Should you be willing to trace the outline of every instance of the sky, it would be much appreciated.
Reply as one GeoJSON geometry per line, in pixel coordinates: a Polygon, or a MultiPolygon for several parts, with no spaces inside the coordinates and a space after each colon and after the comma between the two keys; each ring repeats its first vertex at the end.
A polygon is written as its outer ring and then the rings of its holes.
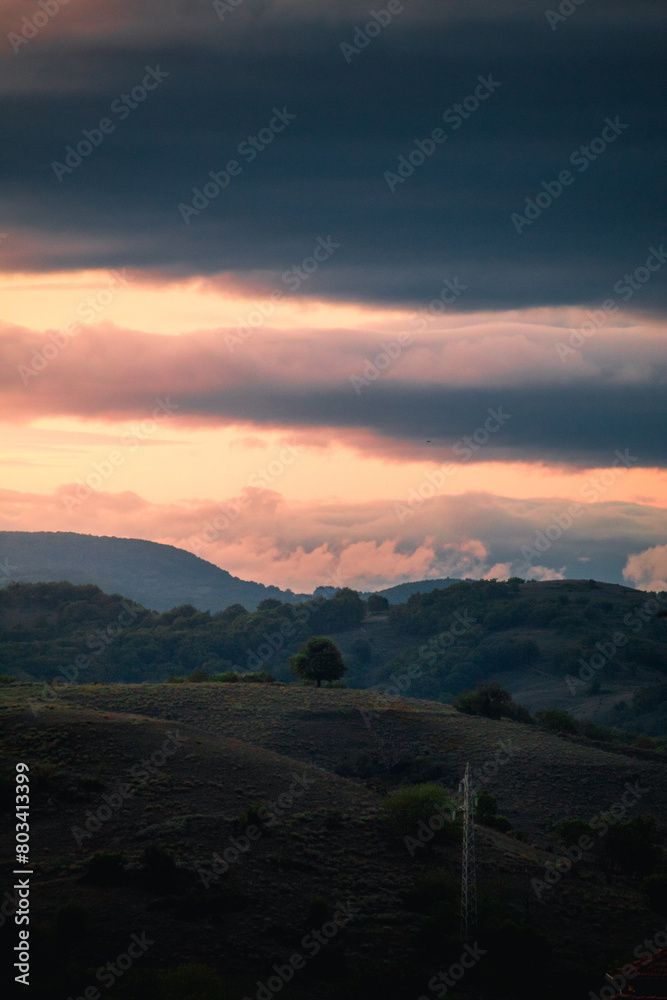
{"type": "Polygon", "coordinates": [[[39,0],[4,0],[0,14],[0,417],[0,530],[66,531],[154,540],[187,549],[238,576],[303,592],[330,585],[372,590],[428,577],[598,579],[650,590],[667,589],[667,355],[664,59],[667,6],[654,0],[503,0],[379,0],[374,9],[357,0],[39,0]]]}

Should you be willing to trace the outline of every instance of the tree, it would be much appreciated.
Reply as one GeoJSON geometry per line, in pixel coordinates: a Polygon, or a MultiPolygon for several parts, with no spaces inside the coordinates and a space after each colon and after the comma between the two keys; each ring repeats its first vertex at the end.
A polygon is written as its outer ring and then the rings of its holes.
{"type": "Polygon", "coordinates": [[[260,601],[257,610],[260,611],[272,610],[282,606],[282,602],[280,600],[273,598],[267,598],[260,601]]]}
{"type": "Polygon", "coordinates": [[[519,722],[533,723],[533,719],[525,707],[515,703],[510,694],[494,682],[478,684],[475,691],[465,691],[458,695],[453,704],[458,711],[466,714],[483,716],[493,719],[498,719],[504,716],[519,722]]]}
{"type": "Polygon", "coordinates": [[[323,637],[311,637],[289,661],[291,672],[302,679],[315,680],[319,689],[322,680],[335,680],[341,678],[346,670],[340,651],[331,640],[323,637]]]}
{"type": "Polygon", "coordinates": [[[389,603],[386,597],[379,594],[371,594],[367,599],[366,604],[369,615],[376,615],[385,613],[389,607],[389,603]]]}

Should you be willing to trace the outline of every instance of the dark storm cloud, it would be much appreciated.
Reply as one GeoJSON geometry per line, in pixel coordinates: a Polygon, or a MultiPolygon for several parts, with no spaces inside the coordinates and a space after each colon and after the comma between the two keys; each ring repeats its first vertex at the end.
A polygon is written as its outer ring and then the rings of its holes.
{"type": "Polygon", "coordinates": [[[223,393],[183,398],[181,414],[225,415],[234,419],[290,425],[328,425],[343,429],[369,429],[394,442],[405,441],[420,449],[430,439],[435,452],[442,448],[448,458],[482,460],[519,460],[591,467],[618,464],[617,451],[633,466],[665,466],[664,429],[667,423],[667,395],[662,386],[617,386],[588,382],[573,386],[553,386],[461,388],[422,385],[412,386],[388,382],[374,385],[358,396],[334,389],[290,387],[288,391],[267,387],[226,388],[223,393]],[[474,443],[464,441],[483,425],[491,413],[491,425],[501,423],[501,432],[480,433],[474,443]],[[451,446],[458,444],[459,449],[450,454],[451,446]]]}
{"type": "MultiPolygon", "coordinates": [[[[369,300],[416,301],[428,298],[443,276],[459,275],[468,288],[461,309],[601,301],[618,278],[644,261],[649,246],[659,244],[664,162],[663,109],[664,20],[650,3],[605,5],[604,18],[591,0],[551,31],[543,3],[411,4],[347,63],[340,47],[369,16],[363,4],[335,4],[316,15],[311,4],[271,4],[245,0],[221,22],[210,4],[170,4],[166,15],[149,2],[128,8],[106,41],[93,35],[35,40],[3,63],[0,91],[7,156],[0,170],[5,196],[0,204],[4,267],[30,266],[36,269],[121,266],[159,268],[175,274],[284,270],[315,236],[332,234],[342,245],[334,260],[308,283],[307,293],[369,300]],[[234,157],[242,172],[187,225],[178,209],[234,157]],[[439,126],[448,137],[393,193],[384,176],[439,126]],[[237,152],[240,142],[268,125],[274,111],[284,107],[297,117],[250,163],[237,152]],[[510,219],[566,168],[574,179],[520,234],[510,219]],[[159,65],[169,76],[123,119],[109,110],[114,101],[140,83],[148,66],[159,65]],[[70,174],[52,168],[105,116],[115,128],[70,174]],[[475,91],[480,76],[501,83],[458,128],[442,121],[443,112],[475,91]],[[616,136],[584,171],[569,162],[570,153],[602,134],[607,118],[620,123],[616,136]],[[20,235],[43,239],[20,257],[20,235]]],[[[637,309],[663,310],[665,281],[658,275],[643,290],[637,309]]]]}

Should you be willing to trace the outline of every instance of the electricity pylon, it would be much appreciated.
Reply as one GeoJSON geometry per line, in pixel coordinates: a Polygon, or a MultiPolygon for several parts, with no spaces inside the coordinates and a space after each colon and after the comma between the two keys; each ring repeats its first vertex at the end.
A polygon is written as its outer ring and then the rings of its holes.
{"type": "Polygon", "coordinates": [[[469,763],[467,763],[464,777],[459,789],[463,794],[463,833],[462,856],[461,897],[461,937],[464,944],[468,942],[469,936],[475,932],[477,920],[476,877],[474,835],[474,813],[475,797],[471,788],[469,763]]]}

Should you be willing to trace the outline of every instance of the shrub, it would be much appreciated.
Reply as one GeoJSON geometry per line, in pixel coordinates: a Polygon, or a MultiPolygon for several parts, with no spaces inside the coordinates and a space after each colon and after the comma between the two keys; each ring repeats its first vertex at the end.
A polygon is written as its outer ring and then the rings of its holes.
{"type": "Polygon", "coordinates": [[[238,675],[238,679],[242,682],[247,683],[271,683],[275,682],[275,676],[266,671],[255,671],[250,673],[238,675]]]}
{"type": "Polygon", "coordinates": [[[500,814],[486,816],[482,824],[485,825],[500,832],[507,833],[512,830],[512,824],[504,815],[500,814]]]}
{"type": "Polygon", "coordinates": [[[8,675],[0,675],[0,685],[9,685],[15,682],[15,677],[8,675]]]}
{"type": "Polygon", "coordinates": [[[496,800],[488,791],[482,790],[476,798],[475,817],[476,822],[504,833],[508,832],[513,829],[510,821],[504,816],[498,813],[498,805],[496,800]]]}
{"type": "Polygon", "coordinates": [[[591,836],[592,832],[591,828],[585,821],[577,819],[570,819],[565,821],[555,829],[561,841],[568,847],[577,844],[581,836],[591,836]]]}
{"type": "Polygon", "coordinates": [[[172,676],[167,679],[166,683],[171,684],[180,684],[184,683],[184,678],[181,676],[172,676]]]}
{"type": "Polygon", "coordinates": [[[186,679],[189,683],[200,683],[209,681],[211,678],[209,672],[202,668],[199,668],[192,672],[186,679]]]}
{"type": "MultiPolygon", "coordinates": [[[[454,804],[448,792],[438,783],[426,783],[419,785],[401,787],[387,795],[382,806],[381,814],[392,832],[400,836],[415,835],[421,822],[428,823],[429,819],[440,813],[451,814],[454,808],[454,804]]],[[[449,821],[449,827],[453,827],[453,821],[449,821]]]]}
{"type": "Polygon", "coordinates": [[[478,795],[476,800],[475,813],[474,817],[476,822],[484,823],[487,816],[497,815],[498,809],[498,804],[495,798],[486,790],[482,790],[478,795]]]}
{"type": "Polygon", "coordinates": [[[478,684],[475,690],[462,692],[454,701],[454,707],[459,711],[466,714],[482,716],[493,719],[499,719],[503,716],[521,722],[532,723],[533,719],[526,708],[513,702],[510,694],[494,682],[478,684]]]}
{"type": "Polygon", "coordinates": [[[237,672],[231,670],[220,673],[216,673],[212,675],[211,680],[218,683],[233,683],[239,681],[239,676],[237,672]]]}

